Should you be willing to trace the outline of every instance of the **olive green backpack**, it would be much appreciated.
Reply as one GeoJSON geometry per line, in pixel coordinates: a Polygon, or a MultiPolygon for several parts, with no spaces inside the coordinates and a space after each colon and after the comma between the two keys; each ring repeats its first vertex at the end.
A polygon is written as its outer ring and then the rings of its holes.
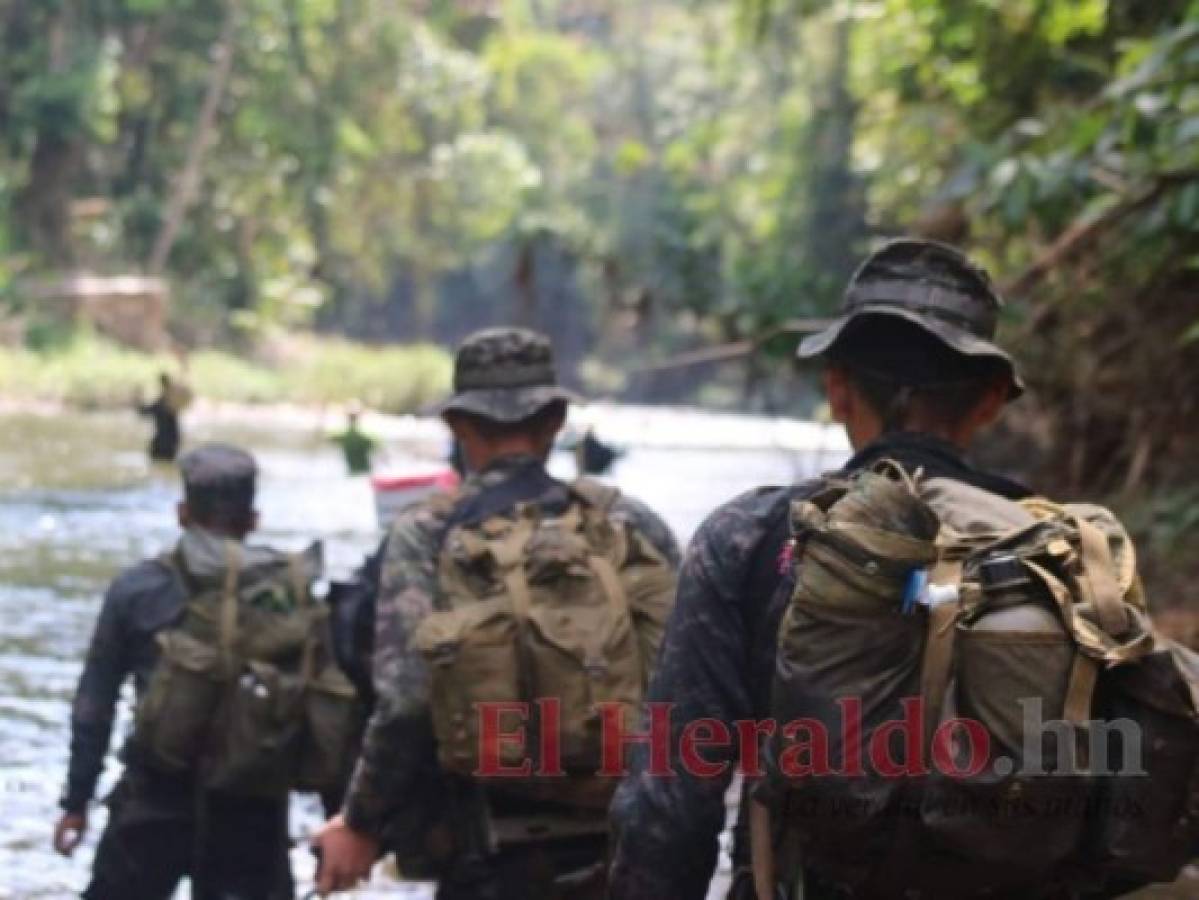
{"type": "Polygon", "coordinates": [[[335,792],[343,788],[350,766],[359,713],[353,688],[336,666],[329,649],[328,610],[311,597],[309,567],[301,555],[280,555],[272,565],[243,568],[243,547],[228,541],[223,572],[201,578],[186,572],[181,552],[165,556],[163,561],[177,572],[189,595],[180,625],[159,634],[160,657],[136,711],[133,741],[140,760],[167,772],[196,772],[203,787],[239,796],[279,796],[292,789],[335,792]]]}
{"type": "Polygon", "coordinates": [[[537,770],[542,723],[538,701],[558,700],[559,723],[545,722],[559,736],[562,769],[572,778],[502,779],[508,788],[581,806],[606,807],[614,780],[593,777],[601,763],[601,719],[598,704],[613,704],[629,727],[640,704],[674,598],[675,575],[669,562],[633,527],[611,514],[618,493],[586,480],[571,486],[571,502],[560,515],[546,516],[534,504],[520,504],[512,515],[495,516],[475,525],[454,526],[447,535],[438,564],[440,592],[438,608],[419,625],[413,641],[431,665],[433,721],[440,763],[447,772],[473,777],[480,771],[480,704],[529,703],[530,719],[502,715],[503,730],[526,728],[525,747],[506,741],[497,747],[499,765],[511,767],[530,759],[537,770]]]}
{"type": "Polygon", "coordinates": [[[804,866],[864,897],[1055,895],[1062,890],[1107,890],[1173,878],[1199,847],[1199,656],[1155,634],[1149,623],[1130,538],[1109,511],[1090,505],[1055,505],[1039,498],[1016,502],[949,479],[922,479],[889,462],[850,480],[830,479],[819,493],[792,506],[795,588],[780,625],[771,710],[781,726],[803,717],[825,729],[831,773],[783,765],[789,739],[777,739],[753,815],[755,874],[761,892],[780,874],[784,882],[804,866]],[[940,726],[959,717],[985,730],[987,757],[970,759],[977,746],[940,726]],[[1121,720],[1139,732],[1137,747],[1111,735],[1098,747],[1091,732],[1121,720]],[[1026,740],[1024,718],[1027,704],[1039,705],[1040,722],[1059,722],[1047,736],[1026,740]],[[915,767],[899,777],[876,770],[868,750],[886,746],[890,759],[915,767]],[[860,704],[860,731],[844,729],[846,699],[860,704]],[[916,707],[907,736],[894,724],[916,707]]]}

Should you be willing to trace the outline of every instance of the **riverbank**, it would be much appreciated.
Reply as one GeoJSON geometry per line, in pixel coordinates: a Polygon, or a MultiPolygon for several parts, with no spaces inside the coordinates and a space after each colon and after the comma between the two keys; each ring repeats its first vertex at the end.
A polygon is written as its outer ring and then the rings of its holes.
{"type": "Polygon", "coordinates": [[[0,399],[8,406],[58,406],[85,409],[114,409],[127,407],[154,389],[161,371],[185,378],[197,396],[209,401],[251,405],[278,404],[321,406],[357,402],[381,411],[398,414],[419,411],[445,393],[451,384],[452,360],[444,349],[426,344],[380,348],[312,336],[292,337],[244,355],[207,349],[189,354],[185,359],[131,350],[89,333],[78,333],[46,348],[0,347],[0,399]]]}

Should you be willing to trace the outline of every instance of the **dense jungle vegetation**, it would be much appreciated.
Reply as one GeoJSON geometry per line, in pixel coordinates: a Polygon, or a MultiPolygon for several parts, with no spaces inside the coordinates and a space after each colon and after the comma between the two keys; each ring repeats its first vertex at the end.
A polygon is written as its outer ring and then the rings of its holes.
{"type": "Polygon", "coordinates": [[[1002,443],[1054,494],[1114,494],[1155,549],[1161,573],[1181,588],[1194,576],[1199,487],[1195,474],[1199,359],[1199,3],[1185,0],[179,0],[0,0],[0,290],[15,334],[42,334],[21,285],[47,271],[164,273],[174,288],[172,333],[183,346],[256,352],[284,332],[313,330],[374,342],[450,341],[483,322],[533,323],[554,334],[575,378],[597,393],[811,413],[818,401],[811,381],[789,371],[787,321],[829,313],[854,262],[879,237],[916,232],[965,245],[994,269],[1009,300],[1004,336],[1018,351],[1034,396],[1011,410],[1002,443]]]}

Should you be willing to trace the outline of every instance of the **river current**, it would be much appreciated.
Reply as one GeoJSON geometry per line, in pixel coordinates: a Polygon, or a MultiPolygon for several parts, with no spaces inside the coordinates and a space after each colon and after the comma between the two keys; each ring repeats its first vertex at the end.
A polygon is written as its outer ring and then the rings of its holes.
{"type": "MultiPolygon", "coordinates": [[[[94,805],[86,842],[69,861],[51,853],[50,839],[67,762],[70,702],[105,585],[121,568],[169,547],[177,533],[173,510],[179,494],[175,471],[145,462],[145,427],[134,416],[114,413],[11,413],[0,416],[0,806],[0,900],[72,897],[85,886],[96,841],[104,822],[104,806],[94,805]]],[[[599,434],[629,450],[611,473],[611,482],[659,510],[684,542],[711,509],[745,489],[767,483],[785,483],[844,460],[847,448],[839,430],[786,421],[672,410],[596,407],[586,413],[599,434]]],[[[330,574],[346,575],[380,539],[367,480],[346,477],[340,457],[324,435],[334,423],[314,413],[275,411],[200,412],[187,424],[187,441],[232,440],[256,452],[262,469],[259,503],[262,542],[297,550],[316,537],[324,541],[330,574]]],[[[396,468],[440,457],[448,441],[441,424],[431,420],[375,418],[365,423],[388,447],[383,466],[396,468]]],[[[312,872],[303,839],[319,821],[312,803],[300,797],[293,806],[294,864],[302,883],[312,872]]],[[[427,887],[395,885],[382,872],[359,897],[430,896],[427,887]]],[[[98,795],[110,790],[121,767],[113,756],[106,767],[98,795]]],[[[559,453],[551,466],[564,477],[573,473],[570,457],[559,453]]],[[[117,736],[128,727],[130,695],[124,698],[117,736]]]]}
{"type": "MultiPolygon", "coordinates": [[[[67,900],[84,888],[106,811],[95,803],[85,842],[70,861],[54,855],[49,845],[68,756],[69,706],[106,583],[123,567],[170,547],[177,533],[174,512],[179,493],[175,471],[145,462],[145,426],[129,413],[0,413],[0,900],[67,900]]],[[[594,426],[601,437],[628,449],[608,480],[657,509],[684,543],[713,508],[744,490],[763,484],[784,484],[839,465],[849,450],[841,429],[794,421],[680,410],[592,406],[574,427],[594,426]]],[[[254,451],[262,469],[258,504],[263,524],[257,540],[295,550],[318,538],[324,542],[330,576],[347,575],[380,538],[369,482],[345,476],[341,458],[326,437],[336,418],[308,411],[272,410],[199,411],[187,424],[188,443],[227,439],[254,451]]],[[[443,457],[449,441],[441,423],[426,419],[374,417],[365,424],[387,447],[383,468],[422,466],[443,457]]],[[[303,897],[310,888],[313,864],[305,839],[321,822],[314,800],[297,796],[292,809],[293,863],[303,897]]],[[[430,886],[397,882],[379,865],[370,886],[353,893],[355,900],[429,899],[430,886]]],[[[131,690],[123,701],[110,757],[97,795],[110,791],[121,768],[114,755],[129,721],[131,690]]],[[[1140,893],[1141,898],[1199,897],[1199,874],[1192,869],[1180,884],[1140,893]]],[[[574,474],[570,456],[556,453],[551,468],[563,478],[574,474]]],[[[728,865],[723,862],[709,898],[723,897],[728,865]]]]}

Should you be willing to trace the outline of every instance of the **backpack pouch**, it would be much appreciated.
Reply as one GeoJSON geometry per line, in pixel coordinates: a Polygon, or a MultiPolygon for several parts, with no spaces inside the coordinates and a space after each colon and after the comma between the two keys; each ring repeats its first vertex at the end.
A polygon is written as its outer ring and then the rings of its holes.
{"type": "Polygon", "coordinates": [[[207,765],[201,773],[205,787],[211,790],[242,796],[275,797],[286,794],[293,783],[303,720],[304,680],[301,675],[282,671],[271,663],[249,662],[226,690],[207,765]]]}
{"type": "MultiPolygon", "coordinates": [[[[1199,852],[1199,728],[1184,684],[1169,652],[1155,652],[1134,666],[1113,668],[1101,683],[1100,704],[1106,724],[1132,724],[1132,728],[1110,731],[1105,742],[1107,777],[1097,779],[1099,790],[1098,813],[1090,842],[1096,863],[1118,884],[1173,880],[1179,870],[1199,852]]],[[[1190,650],[1174,649],[1194,657],[1190,650]]]]}
{"type": "Polygon", "coordinates": [[[931,844],[972,859],[977,867],[994,866],[982,879],[986,884],[1025,883],[1071,854],[1080,841],[1092,781],[1082,774],[1086,759],[1078,749],[1079,729],[1063,720],[1067,694],[1077,654],[1073,643],[1048,610],[1026,605],[995,614],[1017,618],[1016,626],[1043,626],[1034,630],[1003,630],[987,628],[989,615],[972,627],[960,626],[952,703],[958,716],[981,726],[985,736],[958,728],[941,736],[949,740],[949,758],[931,766],[921,806],[921,817],[931,844]],[[1026,703],[1034,697],[1041,705],[1028,708],[1027,714],[1054,725],[1026,738],[1025,731],[1026,703]]]}
{"type": "MultiPolygon", "coordinates": [[[[780,632],[772,708],[782,730],[804,718],[815,723],[828,738],[827,759],[830,771],[797,778],[788,773],[785,755],[791,742],[782,737],[772,738],[769,762],[774,787],[783,786],[783,813],[802,838],[806,853],[828,874],[849,885],[863,882],[894,845],[896,830],[902,826],[898,808],[906,779],[880,776],[871,766],[869,749],[880,726],[903,719],[903,700],[919,697],[921,664],[927,619],[922,613],[904,616],[892,611],[862,612],[800,601],[798,593],[786,612],[780,632]],[[861,705],[861,729],[858,735],[846,730],[844,702],[857,700],[861,705]],[[855,752],[863,768],[859,776],[848,775],[855,752]]],[[[890,758],[903,766],[912,747],[903,747],[901,730],[892,726],[879,738],[890,758]]],[[[797,763],[814,763],[811,752],[792,757],[797,763]]],[[[796,732],[805,742],[814,740],[811,731],[796,732]]],[[[923,737],[918,733],[909,736],[918,744],[923,737]]]]}
{"type": "MultiPolygon", "coordinates": [[[[428,662],[431,675],[433,725],[441,764],[450,773],[469,775],[478,770],[480,758],[480,715],[478,704],[523,701],[517,624],[508,601],[498,597],[451,610],[433,612],[420,623],[414,635],[414,644],[428,662]]],[[[525,759],[525,751],[514,742],[502,742],[497,749],[500,765],[518,766],[525,759]]],[[[516,713],[501,715],[501,731],[509,732],[522,723],[516,713]]]]}
{"type": "Polygon", "coordinates": [[[577,591],[543,597],[533,588],[529,649],[532,677],[532,696],[536,701],[551,698],[558,701],[560,747],[563,765],[568,770],[595,771],[601,761],[601,718],[597,703],[622,703],[627,727],[631,724],[635,710],[642,697],[642,674],[637,636],[628,615],[617,612],[602,591],[579,584],[577,591]]]}
{"type": "Polygon", "coordinates": [[[160,658],[149,679],[146,692],[136,710],[133,742],[150,765],[168,772],[183,772],[193,767],[200,755],[219,703],[222,690],[221,665],[218,649],[176,629],[159,634],[160,658]]]}
{"type": "Polygon", "coordinates": [[[318,792],[340,792],[346,785],[355,756],[354,746],[361,731],[362,715],[354,687],[335,665],[326,665],[306,686],[304,696],[304,726],[296,789],[318,792]]]}

